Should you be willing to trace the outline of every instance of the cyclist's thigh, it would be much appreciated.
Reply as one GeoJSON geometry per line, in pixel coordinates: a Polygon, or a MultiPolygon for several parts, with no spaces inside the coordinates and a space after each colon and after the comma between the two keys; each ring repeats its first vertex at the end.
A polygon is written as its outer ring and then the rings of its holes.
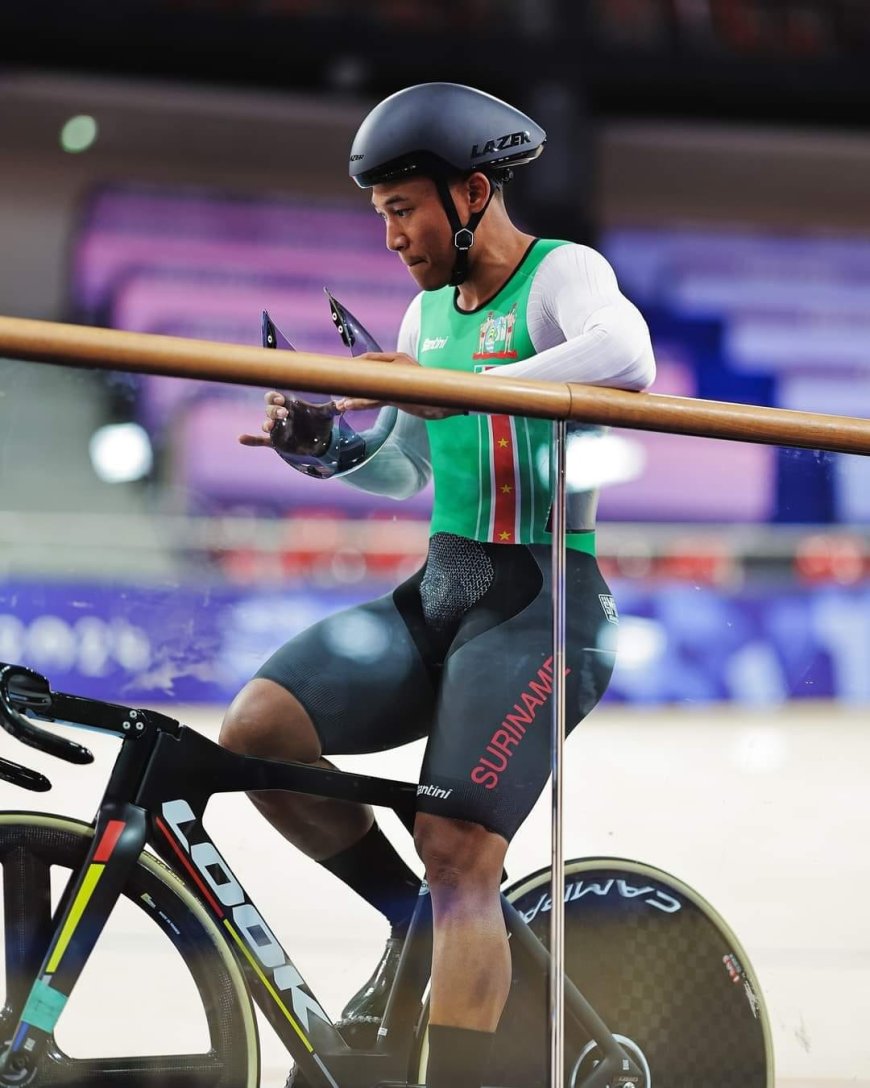
{"type": "Polygon", "coordinates": [[[430,729],[434,700],[433,684],[421,655],[392,594],[326,617],[286,643],[267,660],[256,675],[277,682],[297,698],[311,718],[326,755],[380,751],[423,737],[430,729]]]}
{"type": "MultiPolygon", "coordinates": [[[[498,585],[464,621],[445,663],[437,711],[423,763],[419,809],[479,823],[510,840],[536,801],[549,777],[553,676],[552,647],[552,604],[549,549],[535,546],[525,549],[528,558],[513,571],[510,590],[503,585],[504,608],[499,608],[498,585]]],[[[568,555],[566,579],[566,721],[569,731],[595,706],[606,688],[613,666],[617,611],[593,556],[571,551],[568,555]]]]}

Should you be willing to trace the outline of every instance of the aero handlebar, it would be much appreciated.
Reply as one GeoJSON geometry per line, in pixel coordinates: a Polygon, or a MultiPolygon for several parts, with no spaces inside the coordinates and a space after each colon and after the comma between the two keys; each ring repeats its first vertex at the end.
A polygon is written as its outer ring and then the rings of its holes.
{"type": "MultiPolygon", "coordinates": [[[[0,726],[22,743],[72,763],[85,764],[94,761],[91,751],[73,741],[55,735],[33,724],[13,703],[42,717],[52,718],[53,694],[46,678],[23,666],[0,663],[0,726]]],[[[3,758],[0,762],[0,777],[24,788],[41,792],[50,789],[51,785],[46,776],[3,758]]]]}
{"type": "Polygon", "coordinates": [[[43,775],[13,762],[0,758],[0,778],[13,784],[35,792],[45,792],[51,789],[51,782],[43,775]]]}
{"type": "MultiPolygon", "coordinates": [[[[163,732],[177,735],[180,727],[177,721],[155,711],[147,711],[52,690],[44,676],[24,666],[0,662],[0,726],[23,743],[69,762],[80,764],[92,763],[94,758],[90,750],[70,740],[58,736],[33,724],[25,714],[48,721],[108,732],[122,739],[145,736],[148,726],[157,726],[163,732]]],[[[50,789],[51,783],[41,774],[7,760],[0,759],[0,778],[27,789],[42,791],[50,789]]]]}

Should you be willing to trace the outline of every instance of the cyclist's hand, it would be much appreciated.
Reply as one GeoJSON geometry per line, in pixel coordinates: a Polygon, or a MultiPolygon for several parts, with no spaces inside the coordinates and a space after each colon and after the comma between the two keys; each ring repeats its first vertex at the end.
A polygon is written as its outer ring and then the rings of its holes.
{"type": "Polygon", "coordinates": [[[238,437],[239,443],[248,446],[271,446],[271,432],[278,420],[287,418],[288,412],[284,395],[276,391],[269,391],[264,395],[265,405],[265,417],[261,425],[261,431],[265,433],[259,435],[243,434],[238,437]]]}
{"type": "MultiPolygon", "coordinates": [[[[351,410],[379,408],[389,404],[394,404],[404,411],[424,419],[435,420],[461,413],[462,410],[396,402],[347,397],[336,399],[336,407],[343,412],[351,410]]],[[[420,366],[419,361],[404,353],[388,353],[368,352],[356,357],[360,360],[365,361],[385,362],[401,366],[420,366]]]]}
{"type": "Polygon", "coordinates": [[[238,436],[240,443],[245,445],[274,446],[280,453],[321,456],[329,449],[332,439],[334,418],[338,413],[333,401],[316,404],[294,398],[288,398],[275,390],[265,394],[266,413],[261,429],[265,436],[245,435],[238,436]]]}

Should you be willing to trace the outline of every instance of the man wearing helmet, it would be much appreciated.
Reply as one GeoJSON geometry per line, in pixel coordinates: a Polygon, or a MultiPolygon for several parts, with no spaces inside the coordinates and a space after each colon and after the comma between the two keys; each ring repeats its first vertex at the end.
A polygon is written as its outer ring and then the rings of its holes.
{"type": "MultiPolygon", "coordinates": [[[[387,441],[344,476],[351,486],[404,499],[434,477],[435,493],[428,559],[421,570],[387,597],[323,621],[279,649],[235,699],[223,723],[222,742],[238,752],[315,762],[330,754],[384,750],[426,735],[414,838],[431,889],[434,923],[428,1088],[478,1088],[510,983],[510,955],[498,895],[507,846],[548,780],[552,680],[548,450],[551,425],[546,421],[402,405],[387,441]],[[340,654],[334,634],[352,621],[375,636],[364,657],[340,654]]],[[[620,291],[607,261],[589,247],[526,235],[510,221],[501,192],[513,169],[533,161],[543,150],[546,134],[534,121],[504,102],[469,87],[437,82],[409,88],[384,100],[365,118],[351,149],[350,173],[385,222],[387,247],[401,258],[420,290],[403,318],[397,352],[367,356],[402,366],[422,365],[470,372],[644,389],[655,374],[647,324],[620,291]]],[[[374,976],[344,1011],[348,1026],[380,1017],[418,884],[364,806],[276,793],[254,795],[255,803],[283,834],[383,912],[392,925],[391,940],[374,976]]],[[[609,680],[618,614],[595,561],[595,494],[570,495],[567,531],[567,726],[572,727],[598,702],[609,680]]],[[[248,445],[266,445],[277,421],[293,421],[296,402],[269,392],[262,436],[241,436],[248,445]]],[[[338,405],[345,409],[371,403],[348,399],[338,405]]]]}

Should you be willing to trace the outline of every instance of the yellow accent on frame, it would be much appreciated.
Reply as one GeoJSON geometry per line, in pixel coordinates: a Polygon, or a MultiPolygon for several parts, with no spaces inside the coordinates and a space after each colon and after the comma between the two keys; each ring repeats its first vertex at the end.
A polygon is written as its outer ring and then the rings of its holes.
{"type": "Polygon", "coordinates": [[[310,1053],[314,1053],[314,1049],[298,1024],[281,999],[278,993],[266,977],[261,969],[252,956],[249,950],[228,921],[224,918],[224,924],[230,933],[233,939],[275,1002],[284,1014],[310,1053]]]}
{"type": "Polygon", "coordinates": [[[74,931],[104,871],[105,865],[101,863],[92,863],[85,874],[82,884],[72,904],[56,944],[46,967],[46,973],[54,973],[72,937],[74,931]]]}

